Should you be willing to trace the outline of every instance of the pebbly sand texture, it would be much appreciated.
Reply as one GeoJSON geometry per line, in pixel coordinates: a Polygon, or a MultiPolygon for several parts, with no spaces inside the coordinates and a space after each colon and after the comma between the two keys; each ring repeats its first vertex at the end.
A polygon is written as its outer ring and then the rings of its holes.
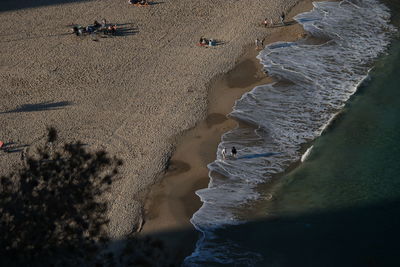
{"type": "MultiPolygon", "coordinates": [[[[148,189],[162,177],[166,163],[174,148],[178,136],[192,127],[207,114],[208,84],[212,78],[233,68],[237,58],[243,54],[245,45],[254,43],[255,38],[262,38],[270,33],[258,24],[266,17],[272,17],[277,23],[281,11],[290,9],[299,0],[202,0],[164,0],[147,7],[130,7],[126,0],[70,1],[38,1],[49,4],[28,9],[30,1],[20,1],[10,4],[6,1],[0,14],[1,31],[0,80],[1,103],[0,108],[0,140],[33,146],[42,140],[47,126],[54,126],[59,130],[60,140],[81,140],[91,149],[103,148],[124,160],[121,180],[114,184],[110,196],[110,233],[115,238],[122,238],[136,230],[143,214],[143,202],[148,189]],[[69,33],[71,24],[87,25],[105,17],[109,23],[116,24],[123,30],[120,36],[105,38],[89,36],[79,38],[69,33]],[[224,43],[214,48],[204,48],[195,46],[201,36],[218,39],[224,43]]],[[[0,174],[11,169],[20,162],[20,153],[0,153],[0,174]]]]}

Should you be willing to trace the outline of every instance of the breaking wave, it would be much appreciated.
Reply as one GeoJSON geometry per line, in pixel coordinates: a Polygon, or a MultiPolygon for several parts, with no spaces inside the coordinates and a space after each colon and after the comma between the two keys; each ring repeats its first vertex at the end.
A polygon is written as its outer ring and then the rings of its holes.
{"type": "Polygon", "coordinates": [[[355,0],[336,2],[315,2],[313,10],[296,16],[295,20],[302,25],[309,35],[325,41],[315,45],[303,40],[296,42],[278,42],[268,46],[257,56],[268,74],[276,78],[279,82],[255,87],[252,91],[245,94],[236,103],[230,115],[237,120],[245,122],[255,127],[239,127],[224,134],[218,148],[216,160],[208,165],[210,172],[210,180],[208,188],[196,191],[204,205],[193,215],[191,222],[202,235],[193,254],[185,259],[184,266],[200,266],[218,264],[233,264],[243,266],[251,266],[262,259],[260,255],[241,249],[227,240],[220,239],[214,230],[229,225],[239,224],[247,220],[238,215],[245,204],[261,197],[255,188],[260,183],[264,183],[275,174],[282,172],[291,164],[302,159],[302,146],[318,137],[367,76],[374,61],[387,47],[395,29],[389,24],[390,14],[388,9],[376,0],[355,0]],[[230,149],[233,145],[238,149],[238,157],[222,160],[221,150],[225,148],[230,149]]]}

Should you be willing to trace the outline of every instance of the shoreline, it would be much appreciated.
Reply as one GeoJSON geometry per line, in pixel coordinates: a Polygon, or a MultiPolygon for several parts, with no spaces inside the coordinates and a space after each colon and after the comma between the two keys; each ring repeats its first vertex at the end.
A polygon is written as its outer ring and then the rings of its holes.
{"type": "Polygon", "coordinates": [[[200,208],[202,203],[194,191],[207,187],[209,181],[207,165],[215,158],[215,150],[220,141],[221,135],[230,129],[236,127],[236,122],[226,116],[230,111],[235,101],[242,95],[263,82],[267,83],[273,81],[268,77],[253,77],[255,71],[261,75],[261,68],[256,68],[255,63],[257,63],[256,52],[253,47],[249,45],[246,53],[239,60],[234,69],[223,75],[219,75],[210,84],[210,97],[209,107],[206,118],[198,123],[196,127],[188,131],[180,138],[169,162],[165,175],[160,182],[152,187],[147,197],[145,205],[145,222],[139,236],[153,236],[162,240],[171,251],[171,253],[177,253],[175,262],[180,262],[193,250],[199,234],[189,221],[193,214],[200,208]],[[249,85],[235,88],[227,86],[227,77],[238,75],[243,68],[247,70],[244,78],[254,79],[249,85]],[[174,236],[168,235],[163,238],[165,232],[175,232],[174,236]],[[225,100],[223,104],[219,101],[223,96],[225,100]],[[187,155],[191,156],[189,160],[187,155]]]}
{"type": "MultiPolygon", "coordinates": [[[[145,208],[145,223],[140,234],[145,236],[149,235],[158,237],[168,244],[166,247],[172,247],[172,251],[185,251],[176,256],[181,260],[193,251],[194,245],[199,235],[189,220],[202,204],[195,191],[207,187],[209,181],[207,164],[215,160],[216,149],[224,133],[238,126],[238,122],[226,116],[232,111],[233,104],[245,93],[250,91],[256,86],[270,83],[275,80],[262,71],[262,66],[256,57],[259,52],[254,49],[254,45],[246,45],[242,56],[237,60],[233,69],[224,74],[216,76],[209,84],[207,117],[185,133],[178,140],[176,148],[170,160],[164,177],[161,182],[153,186],[147,197],[145,208]],[[181,235],[176,236],[175,240],[162,239],[159,233],[173,231],[179,233],[179,229],[183,230],[181,235]]],[[[299,25],[296,23],[277,28],[269,28],[263,44],[269,44],[279,41],[294,41],[304,37],[305,30],[299,25]]],[[[288,14],[287,18],[291,21],[295,15],[312,9],[312,1],[303,0],[294,6],[288,14]]]]}

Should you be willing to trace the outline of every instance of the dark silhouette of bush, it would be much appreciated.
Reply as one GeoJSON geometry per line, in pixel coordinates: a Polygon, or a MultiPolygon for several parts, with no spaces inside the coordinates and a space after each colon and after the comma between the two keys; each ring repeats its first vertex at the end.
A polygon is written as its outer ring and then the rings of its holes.
{"type": "Polygon", "coordinates": [[[18,170],[0,178],[0,266],[35,266],[87,264],[94,261],[100,246],[108,240],[104,227],[107,223],[107,203],[102,195],[110,189],[110,184],[117,179],[118,169],[123,162],[115,157],[111,157],[104,151],[89,152],[81,142],[70,143],[57,147],[54,143],[57,139],[57,131],[53,128],[49,128],[47,142],[38,148],[34,155],[25,155],[23,166],[18,170]]]}

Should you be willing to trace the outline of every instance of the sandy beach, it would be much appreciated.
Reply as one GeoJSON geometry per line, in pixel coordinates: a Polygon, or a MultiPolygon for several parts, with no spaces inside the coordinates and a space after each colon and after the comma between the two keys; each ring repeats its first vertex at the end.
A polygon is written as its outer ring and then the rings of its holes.
{"type": "MultiPolygon", "coordinates": [[[[148,216],[144,229],[145,233],[189,226],[189,218],[201,203],[193,193],[197,189],[208,186],[206,164],[215,158],[215,151],[221,134],[236,125],[234,121],[225,119],[235,100],[256,85],[268,81],[255,58],[254,38],[266,38],[265,43],[281,40],[293,40],[301,36],[302,30],[295,25],[286,27],[266,28],[260,25],[264,17],[273,18],[277,24],[280,12],[291,10],[288,20],[296,13],[311,9],[310,0],[294,7],[298,0],[250,1],[197,1],[189,0],[161,1],[147,7],[132,7],[125,1],[100,0],[96,1],[44,1],[44,5],[29,6],[28,1],[6,4],[0,17],[2,52],[0,56],[0,91],[2,95],[0,114],[0,141],[33,146],[43,138],[47,126],[55,126],[59,131],[61,141],[80,140],[90,149],[103,149],[124,160],[121,179],[114,184],[110,196],[110,235],[116,239],[121,239],[137,230],[143,218],[145,198],[151,186],[162,180],[168,161],[173,154],[165,180],[153,189],[150,199],[159,199],[147,203],[148,216]],[[70,30],[72,24],[87,25],[104,18],[111,24],[117,24],[120,34],[112,37],[90,36],[73,36],[70,30]],[[210,48],[195,46],[201,36],[218,40],[220,45],[210,48]],[[165,219],[162,225],[157,220],[162,212],[165,219]],[[186,131],[197,125],[198,130],[186,131]],[[164,182],[171,184],[165,189],[164,182]],[[174,199],[165,199],[172,194],[174,199]]],[[[20,163],[20,153],[2,153],[0,160],[1,175],[20,163]]]]}
{"type": "MultiPolygon", "coordinates": [[[[224,74],[219,75],[210,82],[208,98],[207,117],[179,138],[176,148],[169,162],[166,173],[161,182],[152,187],[147,199],[145,217],[146,221],[141,234],[146,235],[153,235],[167,243],[168,247],[172,247],[171,251],[180,251],[176,256],[179,263],[179,257],[186,256],[192,252],[199,234],[190,223],[190,218],[203,205],[195,191],[207,187],[209,181],[207,164],[215,160],[217,147],[223,134],[237,126],[238,122],[226,116],[232,111],[233,104],[245,93],[257,86],[273,82],[275,80],[262,71],[262,66],[256,57],[260,50],[254,50],[254,44],[245,47],[244,54],[237,59],[234,68],[224,74]],[[164,235],[171,231],[175,235],[164,235]]],[[[305,32],[299,24],[289,24],[284,27],[268,28],[263,37],[265,44],[281,41],[293,41],[304,37],[305,32]]],[[[288,21],[292,21],[295,15],[312,9],[312,1],[301,1],[292,8],[288,15],[288,21]]]]}

